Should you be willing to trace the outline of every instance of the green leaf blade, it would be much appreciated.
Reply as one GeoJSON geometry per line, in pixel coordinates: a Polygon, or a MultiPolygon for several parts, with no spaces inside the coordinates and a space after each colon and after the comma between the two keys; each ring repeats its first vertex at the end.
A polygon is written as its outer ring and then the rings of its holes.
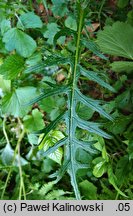
{"type": "Polygon", "coordinates": [[[28,12],[23,14],[19,17],[20,20],[17,25],[19,26],[20,24],[20,26],[23,25],[25,29],[26,27],[26,29],[29,28],[33,28],[31,29],[36,28],[42,28],[43,24],[39,16],[36,15],[32,12],[28,12]]]}
{"type": "Polygon", "coordinates": [[[11,51],[15,49],[20,56],[21,54],[21,56],[26,58],[27,57],[31,56],[36,49],[37,45],[36,47],[36,42],[28,35],[20,30],[16,28],[13,28],[9,30],[4,34],[3,41],[5,43],[7,51],[11,51]]]}
{"type": "Polygon", "coordinates": [[[106,118],[112,121],[113,121],[113,119],[109,114],[105,112],[101,106],[99,105],[100,101],[97,101],[92,99],[85,96],[78,90],[77,90],[76,94],[77,92],[77,97],[79,100],[80,101],[86,105],[87,106],[91,108],[91,109],[96,111],[102,115],[106,118]]]}
{"type": "Polygon", "coordinates": [[[100,48],[103,52],[111,55],[124,57],[126,58],[133,59],[133,45],[132,41],[133,35],[133,28],[129,24],[120,22],[116,22],[111,26],[106,26],[103,31],[101,31],[98,33],[98,37],[97,42],[100,48]],[[124,32],[123,30],[124,28],[124,32]]]}
{"type": "Polygon", "coordinates": [[[3,77],[7,80],[11,80],[15,79],[18,75],[19,74],[23,71],[24,67],[24,61],[22,57],[16,54],[15,55],[11,55],[6,58],[4,62],[0,67],[0,74],[4,76],[3,77]]]}
{"type": "Polygon", "coordinates": [[[109,90],[113,92],[116,92],[114,88],[100,78],[99,78],[97,73],[91,71],[87,71],[87,70],[80,66],[80,70],[82,75],[95,82],[96,82],[103,87],[108,89],[109,90]]]}

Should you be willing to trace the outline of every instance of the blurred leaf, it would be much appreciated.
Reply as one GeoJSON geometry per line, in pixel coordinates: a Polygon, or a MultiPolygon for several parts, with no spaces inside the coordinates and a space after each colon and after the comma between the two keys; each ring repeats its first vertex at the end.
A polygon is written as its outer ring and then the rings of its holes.
{"type": "Polygon", "coordinates": [[[49,97],[45,99],[40,102],[40,108],[42,109],[49,114],[50,118],[52,121],[56,119],[57,117],[61,112],[61,110],[64,106],[66,102],[65,103],[65,98],[63,97],[56,96],[54,97],[49,97]]]}
{"type": "Polygon", "coordinates": [[[0,25],[1,31],[1,35],[3,36],[5,32],[7,32],[11,27],[11,22],[9,20],[5,19],[3,20],[2,21],[0,25]]]}
{"type": "Polygon", "coordinates": [[[119,183],[117,184],[121,186],[122,184],[127,182],[128,180],[129,174],[130,176],[130,170],[132,169],[132,165],[131,167],[130,164],[129,158],[126,154],[124,157],[121,157],[117,164],[116,168],[116,172],[115,173],[118,180],[117,182],[119,183]]]}
{"type": "Polygon", "coordinates": [[[81,190],[82,195],[83,193],[83,198],[84,196],[86,200],[96,200],[97,198],[97,187],[92,183],[87,180],[82,181],[79,185],[79,186],[81,190]]]}
{"type": "Polygon", "coordinates": [[[110,122],[106,123],[106,126],[110,132],[116,135],[120,134],[121,135],[123,134],[129,124],[132,120],[131,116],[132,117],[133,116],[128,115],[130,116],[125,116],[121,114],[121,116],[119,113],[119,116],[115,118],[115,119],[111,124],[110,122]]]}
{"type": "Polygon", "coordinates": [[[77,23],[75,18],[71,16],[70,17],[69,15],[65,21],[65,25],[66,27],[71,29],[75,31],[77,30],[77,23]]]}
{"type": "Polygon", "coordinates": [[[117,62],[113,62],[113,63],[109,65],[111,66],[113,71],[120,72],[129,72],[127,73],[133,72],[133,62],[129,61],[115,61],[117,62]]]}
{"type": "Polygon", "coordinates": [[[123,109],[129,106],[129,105],[131,98],[131,94],[130,90],[127,90],[125,91],[121,94],[117,96],[115,100],[116,104],[117,107],[123,109]]]}
{"type": "Polygon", "coordinates": [[[83,120],[88,120],[93,116],[94,112],[95,111],[90,108],[80,103],[78,106],[76,111],[80,118],[85,119],[83,120]]]}
{"type": "MultiPolygon", "coordinates": [[[[19,163],[18,161],[19,159],[17,154],[16,157],[13,164],[12,164],[14,157],[14,151],[10,145],[9,143],[8,143],[3,150],[1,156],[2,161],[4,165],[9,165],[18,166],[18,162],[19,163]]],[[[27,164],[28,163],[24,158],[20,157],[21,165],[23,166],[27,164]]]]}
{"type": "Polygon", "coordinates": [[[22,57],[16,54],[14,55],[10,55],[5,59],[3,64],[0,67],[0,74],[2,74],[4,78],[4,79],[9,80],[15,79],[18,75],[20,73],[21,73],[24,68],[24,61],[22,57]]]}
{"type": "Polygon", "coordinates": [[[58,25],[55,23],[50,23],[47,25],[47,29],[44,33],[43,35],[46,39],[47,37],[47,43],[51,45],[53,44],[54,37],[59,30],[58,25]]]}
{"type": "Polygon", "coordinates": [[[24,25],[24,28],[33,28],[31,29],[38,28],[42,28],[43,24],[39,16],[38,16],[32,12],[28,12],[23,14],[19,17],[19,20],[17,24],[17,27],[23,27],[24,25]]]}
{"type": "Polygon", "coordinates": [[[11,88],[11,81],[9,80],[4,80],[2,75],[0,75],[0,88],[1,88],[3,92],[10,92],[11,88]]]}
{"type": "Polygon", "coordinates": [[[44,128],[43,114],[37,109],[33,109],[31,115],[26,115],[23,120],[24,120],[24,125],[26,130],[31,133],[32,132],[40,130],[44,128]]]}
{"type": "Polygon", "coordinates": [[[28,140],[31,145],[37,145],[38,143],[38,139],[37,135],[31,133],[26,136],[28,136],[28,140]]]}
{"type": "Polygon", "coordinates": [[[61,16],[61,17],[67,14],[68,13],[67,4],[68,0],[51,0],[53,5],[52,7],[52,11],[55,17],[56,16],[61,16]]]}
{"type": "Polygon", "coordinates": [[[17,53],[22,56],[24,57],[28,57],[31,56],[34,51],[35,51],[36,47],[36,42],[28,35],[20,30],[16,28],[13,28],[9,30],[4,34],[3,41],[5,44],[6,48],[8,51],[12,51],[12,50],[16,49],[17,53]]]}
{"type": "Polygon", "coordinates": [[[41,62],[42,58],[41,53],[37,53],[39,52],[35,53],[26,60],[26,64],[28,64],[28,67],[34,66],[35,65],[40,62],[41,62]]]}
{"type": "Polygon", "coordinates": [[[129,160],[133,159],[133,141],[131,140],[128,145],[128,150],[129,156],[129,160]]]}
{"type": "Polygon", "coordinates": [[[129,2],[129,0],[118,0],[117,4],[119,8],[123,8],[127,6],[129,2]]]}
{"type": "Polygon", "coordinates": [[[127,23],[128,23],[133,26],[133,10],[130,10],[127,15],[127,23]]]}
{"type": "Polygon", "coordinates": [[[13,115],[15,117],[21,117],[27,113],[29,111],[30,107],[24,106],[25,103],[31,99],[36,95],[36,88],[26,86],[28,87],[19,88],[15,90],[14,91],[14,92],[6,94],[2,99],[2,112],[8,115],[13,115]]]}
{"type": "Polygon", "coordinates": [[[117,183],[117,179],[113,172],[111,165],[108,167],[108,176],[110,184],[114,185],[113,186],[119,194],[125,197],[128,197],[118,188],[117,183]]]}

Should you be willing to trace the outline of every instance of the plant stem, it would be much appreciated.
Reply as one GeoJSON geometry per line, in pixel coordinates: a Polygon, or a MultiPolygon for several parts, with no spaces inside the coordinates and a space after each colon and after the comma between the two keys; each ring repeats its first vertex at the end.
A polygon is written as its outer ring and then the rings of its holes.
{"type": "MultiPolygon", "coordinates": [[[[3,200],[5,192],[7,187],[8,181],[9,181],[13,166],[14,163],[16,158],[17,153],[18,153],[19,161],[20,159],[20,144],[24,136],[25,131],[23,130],[25,129],[23,129],[19,139],[18,140],[14,153],[14,155],[12,161],[11,166],[8,173],[6,180],[1,196],[1,200],[3,200]]],[[[23,182],[22,172],[21,163],[19,163],[19,166],[20,180],[21,178],[20,183],[21,187],[19,188],[23,188],[23,191],[24,199],[26,199],[24,183],[23,182]]],[[[3,132],[7,142],[7,145],[11,145],[10,144],[6,131],[5,126],[6,119],[6,116],[4,116],[3,125],[3,132]]],[[[21,191],[19,194],[19,198],[21,193],[21,191]]]]}
{"type": "Polygon", "coordinates": [[[100,8],[98,14],[98,18],[100,25],[100,29],[101,27],[101,15],[103,7],[106,1],[107,0],[102,0],[100,8]]]}
{"type": "Polygon", "coordinates": [[[24,183],[22,170],[21,161],[20,148],[21,142],[23,138],[25,133],[24,129],[23,129],[21,134],[20,135],[19,139],[18,140],[17,147],[18,145],[18,164],[19,168],[20,182],[19,198],[19,200],[21,200],[22,192],[23,191],[24,200],[26,200],[26,195],[24,183]]]}
{"type": "Polygon", "coordinates": [[[80,194],[78,187],[76,178],[75,174],[74,165],[75,162],[73,161],[75,160],[73,155],[72,154],[74,146],[72,144],[73,140],[73,133],[76,133],[73,130],[73,120],[75,113],[75,88],[77,84],[76,81],[77,83],[76,77],[78,64],[79,62],[80,44],[80,40],[82,29],[83,20],[84,16],[84,12],[80,6],[79,28],[78,26],[77,36],[76,49],[75,58],[73,74],[73,79],[71,93],[70,97],[71,102],[70,107],[70,116],[69,133],[69,142],[70,148],[71,166],[72,180],[76,197],[77,200],[81,199],[80,194]]]}
{"type": "Polygon", "coordinates": [[[5,114],[3,121],[3,133],[5,137],[7,144],[10,144],[7,133],[6,132],[5,126],[6,124],[6,116],[5,114]]]}

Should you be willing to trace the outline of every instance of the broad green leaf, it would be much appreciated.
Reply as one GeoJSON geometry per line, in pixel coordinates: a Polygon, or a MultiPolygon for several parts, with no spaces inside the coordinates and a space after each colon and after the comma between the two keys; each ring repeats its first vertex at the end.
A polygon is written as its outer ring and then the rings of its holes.
{"type": "Polygon", "coordinates": [[[109,157],[105,147],[105,145],[102,150],[102,158],[107,162],[109,162],[109,157]]]}
{"type": "MultiPolygon", "coordinates": [[[[64,138],[64,136],[62,132],[60,131],[54,130],[47,134],[41,143],[39,147],[41,150],[42,148],[44,152],[48,150],[46,149],[48,149],[53,146],[60,140],[64,138]]],[[[55,161],[60,164],[61,164],[62,157],[63,155],[63,151],[61,147],[57,148],[59,149],[55,149],[55,151],[49,154],[48,155],[49,158],[55,161]]],[[[40,138],[41,140],[43,136],[43,133],[40,138]]],[[[39,142],[40,144],[40,139],[39,142]]]]}
{"type": "Polygon", "coordinates": [[[31,115],[28,115],[24,116],[23,121],[24,119],[24,124],[25,128],[29,133],[43,129],[44,127],[43,114],[37,109],[33,109],[31,115]]]}
{"type": "Polygon", "coordinates": [[[47,30],[45,31],[43,35],[45,39],[46,37],[47,39],[47,43],[51,45],[53,44],[54,37],[59,30],[58,26],[59,27],[56,23],[49,23],[47,26],[47,30]]]}
{"type": "MultiPolygon", "coordinates": [[[[58,141],[54,144],[54,146],[48,148],[42,155],[45,156],[50,155],[48,154],[54,153],[57,149],[65,144],[66,144],[67,140],[67,137],[64,138],[58,141]]],[[[39,149],[42,149],[44,146],[44,142],[41,142],[40,146],[39,144],[39,149]]]]}
{"type": "Polygon", "coordinates": [[[70,17],[69,15],[65,21],[65,25],[66,27],[71,29],[75,31],[77,30],[77,23],[75,18],[71,16],[70,17]]]}
{"type": "Polygon", "coordinates": [[[125,197],[128,197],[118,188],[117,183],[117,179],[113,172],[111,165],[109,165],[108,170],[108,176],[110,184],[114,185],[113,186],[119,194],[125,197]]]}
{"type": "Polygon", "coordinates": [[[107,170],[107,164],[105,160],[103,158],[100,162],[95,165],[93,171],[93,175],[97,178],[101,177],[107,170]]]}
{"type": "Polygon", "coordinates": [[[0,87],[4,93],[5,91],[6,93],[11,91],[11,80],[4,80],[2,75],[0,75],[0,87]]]}
{"type": "Polygon", "coordinates": [[[94,113],[94,109],[93,111],[90,107],[89,109],[89,106],[87,106],[81,103],[78,103],[76,110],[76,111],[78,115],[81,119],[87,120],[91,119],[94,113]]]}
{"type": "Polygon", "coordinates": [[[19,74],[23,71],[24,67],[24,61],[22,57],[16,54],[14,55],[10,55],[5,59],[3,64],[0,67],[0,74],[3,75],[4,79],[9,80],[15,79],[18,75],[19,74]]]}
{"type": "Polygon", "coordinates": [[[41,109],[45,111],[45,112],[49,114],[50,118],[51,121],[55,120],[60,113],[61,113],[62,109],[64,106],[66,102],[65,103],[65,99],[62,95],[61,97],[57,96],[50,96],[52,97],[45,98],[45,99],[41,101],[39,105],[41,109]]]}
{"type": "Polygon", "coordinates": [[[31,133],[27,135],[29,143],[32,145],[37,145],[38,143],[38,139],[37,135],[31,133]]]}
{"type": "MultiPolygon", "coordinates": [[[[130,175],[130,171],[131,169],[129,157],[130,156],[126,155],[122,157],[121,157],[117,164],[116,168],[116,172],[115,173],[118,180],[117,183],[118,181],[118,185],[122,185],[122,184],[127,182],[130,175]]],[[[133,155],[133,148],[130,150],[132,150],[131,152],[133,155]]]]}
{"type": "Polygon", "coordinates": [[[119,114],[119,116],[115,118],[115,119],[111,124],[110,122],[106,124],[106,126],[110,132],[116,135],[122,135],[128,126],[132,121],[132,117],[131,115],[127,116],[125,116],[121,114],[119,114]]]}
{"type": "Polygon", "coordinates": [[[118,0],[117,3],[117,4],[119,8],[123,8],[127,6],[129,2],[129,0],[118,0]]]}
{"type": "Polygon", "coordinates": [[[11,22],[8,20],[4,19],[1,23],[0,25],[1,33],[2,37],[6,31],[7,32],[11,27],[11,22]]]}
{"type": "Polygon", "coordinates": [[[133,72],[133,62],[129,61],[115,61],[117,62],[113,62],[113,63],[109,65],[111,66],[113,71],[120,72],[129,72],[127,73],[133,72]]]}
{"type": "Polygon", "coordinates": [[[96,72],[90,71],[88,69],[88,71],[82,67],[80,65],[80,70],[82,75],[95,82],[104,87],[113,92],[116,92],[114,88],[100,78],[96,72]]]}
{"type": "Polygon", "coordinates": [[[42,28],[43,24],[39,16],[38,16],[32,12],[28,12],[23,14],[19,17],[19,20],[17,24],[17,27],[21,26],[19,27],[29,28],[33,28],[31,29],[36,28],[42,28]]]}
{"type": "Polygon", "coordinates": [[[94,138],[95,141],[96,139],[96,143],[94,145],[95,148],[102,152],[103,149],[105,145],[105,142],[103,138],[99,136],[95,135],[94,138]]]}
{"type": "Polygon", "coordinates": [[[89,180],[86,180],[82,181],[79,185],[79,186],[81,190],[82,195],[83,193],[83,197],[85,197],[88,201],[88,199],[91,200],[96,200],[97,198],[97,188],[93,183],[88,181],[89,180]]]}
{"type": "Polygon", "coordinates": [[[25,104],[37,94],[36,92],[36,88],[32,87],[23,87],[15,90],[11,93],[6,94],[2,99],[2,112],[8,115],[13,115],[15,117],[21,117],[27,113],[29,110],[31,108],[23,105],[25,104]]]}
{"type": "Polygon", "coordinates": [[[27,57],[31,56],[36,49],[36,42],[28,35],[20,30],[16,28],[13,28],[9,30],[4,34],[3,41],[5,44],[7,50],[10,51],[14,50],[15,49],[19,55],[24,56],[22,57],[27,57]]]}
{"type": "Polygon", "coordinates": [[[130,90],[127,90],[125,91],[119,95],[117,96],[115,100],[116,104],[117,107],[122,109],[127,107],[128,105],[128,108],[131,101],[131,94],[130,90]]]}
{"type": "MultiPolygon", "coordinates": [[[[4,165],[8,165],[19,166],[19,158],[17,154],[15,160],[14,159],[14,152],[14,151],[9,143],[8,142],[2,152],[1,157],[2,161],[4,165]],[[13,159],[15,161],[14,162],[13,164],[13,159]]],[[[29,164],[28,163],[24,158],[20,157],[20,161],[22,166],[27,165],[25,164],[29,164]]]]}
{"type": "Polygon", "coordinates": [[[41,53],[36,53],[38,52],[35,53],[26,60],[26,65],[27,63],[28,67],[30,66],[31,67],[37,64],[38,63],[40,63],[42,59],[41,53]]]}
{"type": "Polygon", "coordinates": [[[98,33],[98,37],[97,42],[103,52],[111,55],[124,57],[126,58],[133,59],[133,45],[132,41],[133,35],[133,27],[126,23],[120,22],[116,22],[111,26],[106,26],[103,31],[101,31],[98,33]],[[124,32],[123,30],[124,28],[124,32]]]}
{"type": "Polygon", "coordinates": [[[52,5],[53,3],[52,9],[52,13],[53,11],[54,16],[61,16],[61,17],[67,14],[68,13],[67,4],[68,0],[52,0],[52,5]]]}

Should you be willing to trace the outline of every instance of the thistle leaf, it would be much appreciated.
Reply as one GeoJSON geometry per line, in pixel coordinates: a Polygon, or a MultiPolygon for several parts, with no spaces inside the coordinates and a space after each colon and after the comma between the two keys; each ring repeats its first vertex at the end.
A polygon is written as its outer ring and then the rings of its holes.
{"type": "Polygon", "coordinates": [[[98,128],[102,125],[101,124],[92,122],[86,121],[83,120],[78,117],[74,120],[76,120],[77,124],[78,127],[89,131],[89,132],[94,133],[105,138],[110,139],[113,137],[107,134],[107,133],[100,129],[98,128]]]}
{"type": "Polygon", "coordinates": [[[97,73],[96,72],[88,71],[81,66],[80,67],[80,71],[82,75],[95,82],[104,87],[113,92],[116,92],[114,88],[100,78],[99,78],[97,73]]]}
{"type": "Polygon", "coordinates": [[[92,41],[83,39],[82,41],[81,41],[84,46],[94,53],[94,54],[102,59],[107,60],[107,57],[102,54],[99,49],[96,43],[92,41]]]}
{"type": "Polygon", "coordinates": [[[74,142],[76,146],[77,144],[77,148],[75,149],[80,148],[81,148],[86,151],[92,154],[96,154],[97,153],[97,149],[96,151],[92,145],[96,142],[94,141],[87,141],[89,142],[85,141],[87,142],[79,140],[75,138],[73,141],[73,144],[74,142]]]}
{"type": "Polygon", "coordinates": [[[30,102],[26,104],[29,105],[36,103],[45,98],[55,95],[65,93],[69,90],[69,87],[67,86],[61,86],[59,87],[58,87],[45,91],[45,93],[44,93],[30,101],[30,102]]]}
{"type": "Polygon", "coordinates": [[[85,96],[77,89],[76,94],[77,92],[77,96],[76,96],[79,101],[81,102],[92,109],[93,110],[97,111],[98,113],[102,115],[108,119],[112,121],[113,119],[109,114],[105,112],[101,106],[98,104],[101,102],[87,97],[85,96]]]}

